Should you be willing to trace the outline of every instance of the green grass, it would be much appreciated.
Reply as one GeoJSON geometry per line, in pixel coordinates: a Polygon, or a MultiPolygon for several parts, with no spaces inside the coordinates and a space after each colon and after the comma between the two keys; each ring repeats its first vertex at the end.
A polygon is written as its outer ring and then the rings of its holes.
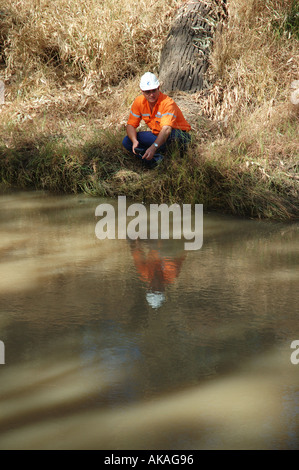
{"type": "Polygon", "coordinates": [[[95,133],[91,142],[84,142],[81,146],[74,149],[68,148],[63,140],[28,142],[24,146],[8,149],[0,146],[0,180],[8,185],[24,188],[44,189],[54,192],[75,193],[83,191],[91,196],[104,196],[115,197],[122,194],[141,202],[156,203],[176,203],[203,204],[205,209],[235,214],[240,216],[281,219],[285,220],[298,217],[298,188],[280,171],[262,167],[257,161],[248,163],[246,144],[227,149],[228,155],[218,153],[222,149],[214,146],[214,154],[208,157],[200,156],[199,144],[195,140],[183,157],[179,155],[178,149],[174,149],[155,170],[144,169],[139,161],[128,155],[121,147],[122,133],[102,132],[95,133]]]}
{"type": "Polygon", "coordinates": [[[289,39],[292,36],[299,40],[299,5],[297,0],[293,0],[291,6],[285,11],[284,15],[280,15],[276,14],[276,16],[272,23],[272,27],[278,36],[283,36],[285,33],[289,39]]]}

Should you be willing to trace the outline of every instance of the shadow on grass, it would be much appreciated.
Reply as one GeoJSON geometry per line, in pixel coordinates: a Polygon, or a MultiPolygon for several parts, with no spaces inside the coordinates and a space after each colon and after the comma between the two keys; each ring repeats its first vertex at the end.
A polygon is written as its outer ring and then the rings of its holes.
{"type": "Polygon", "coordinates": [[[191,143],[186,153],[182,156],[177,148],[173,148],[169,155],[153,170],[145,169],[143,165],[126,153],[121,144],[123,136],[121,132],[100,131],[92,140],[85,142],[80,146],[72,147],[62,138],[44,137],[32,140],[24,138],[10,148],[0,145],[0,176],[2,185],[25,189],[41,189],[57,193],[78,193],[83,192],[91,196],[112,197],[123,195],[149,203],[173,203],[204,204],[204,209],[228,213],[245,217],[278,219],[285,220],[297,218],[299,214],[297,199],[298,188],[294,188],[294,183],[279,179],[274,176],[265,180],[258,166],[247,167],[237,160],[224,158],[220,159],[204,158],[200,155],[200,147],[196,141],[191,143]]]}

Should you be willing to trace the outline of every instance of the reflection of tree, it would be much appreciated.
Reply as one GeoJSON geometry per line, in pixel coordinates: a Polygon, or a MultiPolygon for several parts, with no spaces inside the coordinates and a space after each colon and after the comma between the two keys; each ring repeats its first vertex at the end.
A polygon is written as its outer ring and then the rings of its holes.
{"type": "Polygon", "coordinates": [[[155,308],[159,307],[165,300],[164,294],[166,286],[173,283],[174,281],[179,275],[183,262],[185,258],[185,254],[181,252],[174,254],[164,254],[161,250],[161,241],[158,240],[154,246],[147,247],[138,240],[136,240],[134,244],[131,245],[131,250],[135,265],[137,271],[141,280],[143,281],[147,288],[147,300],[152,307],[155,308]]]}

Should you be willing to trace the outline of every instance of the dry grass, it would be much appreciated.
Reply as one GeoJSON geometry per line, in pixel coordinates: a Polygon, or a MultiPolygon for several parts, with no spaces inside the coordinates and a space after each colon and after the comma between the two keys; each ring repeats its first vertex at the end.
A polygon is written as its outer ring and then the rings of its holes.
{"type": "Polygon", "coordinates": [[[50,80],[49,72],[51,67],[55,77],[62,80],[70,77],[85,78],[85,87],[93,86],[102,90],[104,86],[115,85],[125,78],[139,73],[141,65],[151,65],[156,62],[159,52],[161,36],[165,35],[171,12],[179,2],[173,0],[166,3],[161,0],[137,1],[122,2],[118,0],[97,1],[93,0],[54,0],[50,2],[46,0],[1,0],[0,5],[2,20],[1,34],[5,41],[2,55],[6,62],[6,80],[21,72],[23,76],[21,90],[29,88],[34,83],[50,80]]]}
{"type": "MultiPolygon", "coordinates": [[[[0,66],[0,78],[6,83],[6,109],[2,110],[2,121],[25,125],[30,121],[37,121],[42,113],[50,132],[60,120],[62,129],[67,125],[71,128],[73,122],[88,114],[92,120],[98,119],[98,125],[107,127],[114,124],[113,116],[121,105],[128,106],[128,99],[124,99],[126,92],[121,96],[117,89],[122,90],[144,70],[157,68],[161,43],[168,29],[172,14],[181,2],[158,0],[141,1],[101,0],[52,0],[0,0],[0,66]]],[[[119,115],[114,119],[119,122],[119,115]]]]}
{"type": "Polygon", "coordinates": [[[228,5],[229,19],[216,37],[212,54],[210,60],[211,64],[210,71],[214,84],[208,100],[203,100],[203,93],[198,93],[198,100],[202,102],[206,113],[211,119],[226,120],[236,115],[237,119],[251,113],[255,108],[266,105],[273,107],[274,103],[289,102],[289,88],[292,80],[298,79],[299,67],[298,40],[296,36],[290,37],[287,31],[278,38],[278,27],[275,29],[275,22],[283,26],[288,9],[294,4],[293,0],[229,0],[228,5]]]}
{"type": "Polygon", "coordinates": [[[210,91],[197,93],[196,100],[201,105],[202,113],[209,122],[217,123],[219,131],[218,136],[207,140],[200,150],[203,159],[212,161],[224,166],[225,170],[232,175],[240,172],[244,175],[249,173],[255,178],[258,188],[268,188],[278,196],[287,195],[294,203],[297,199],[297,214],[298,208],[299,154],[298,150],[299,132],[298,120],[299,116],[299,106],[295,106],[291,103],[292,83],[299,78],[298,25],[299,7],[293,0],[230,0],[228,4],[229,18],[216,38],[214,48],[210,59],[211,63],[210,72],[214,85],[210,91]],[[292,33],[291,29],[286,27],[290,13],[294,11],[297,16],[297,22],[292,33]]]}

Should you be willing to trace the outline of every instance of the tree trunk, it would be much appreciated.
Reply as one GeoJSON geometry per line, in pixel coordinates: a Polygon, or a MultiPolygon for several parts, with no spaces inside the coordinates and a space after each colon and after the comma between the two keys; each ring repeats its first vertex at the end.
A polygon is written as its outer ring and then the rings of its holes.
{"type": "Polygon", "coordinates": [[[170,30],[165,43],[162,49],[160,63],[159,77],[165,92],[178,90],[183,91],[193,92],[201,90],[209,86],[208,80],[206,74],[209,62],[209,54],[211,50],[214,32],[219,23],[226,18],[227,14],[226,4],[226,0],[198,0],[185,3],[179,10],[170,30]]]}

